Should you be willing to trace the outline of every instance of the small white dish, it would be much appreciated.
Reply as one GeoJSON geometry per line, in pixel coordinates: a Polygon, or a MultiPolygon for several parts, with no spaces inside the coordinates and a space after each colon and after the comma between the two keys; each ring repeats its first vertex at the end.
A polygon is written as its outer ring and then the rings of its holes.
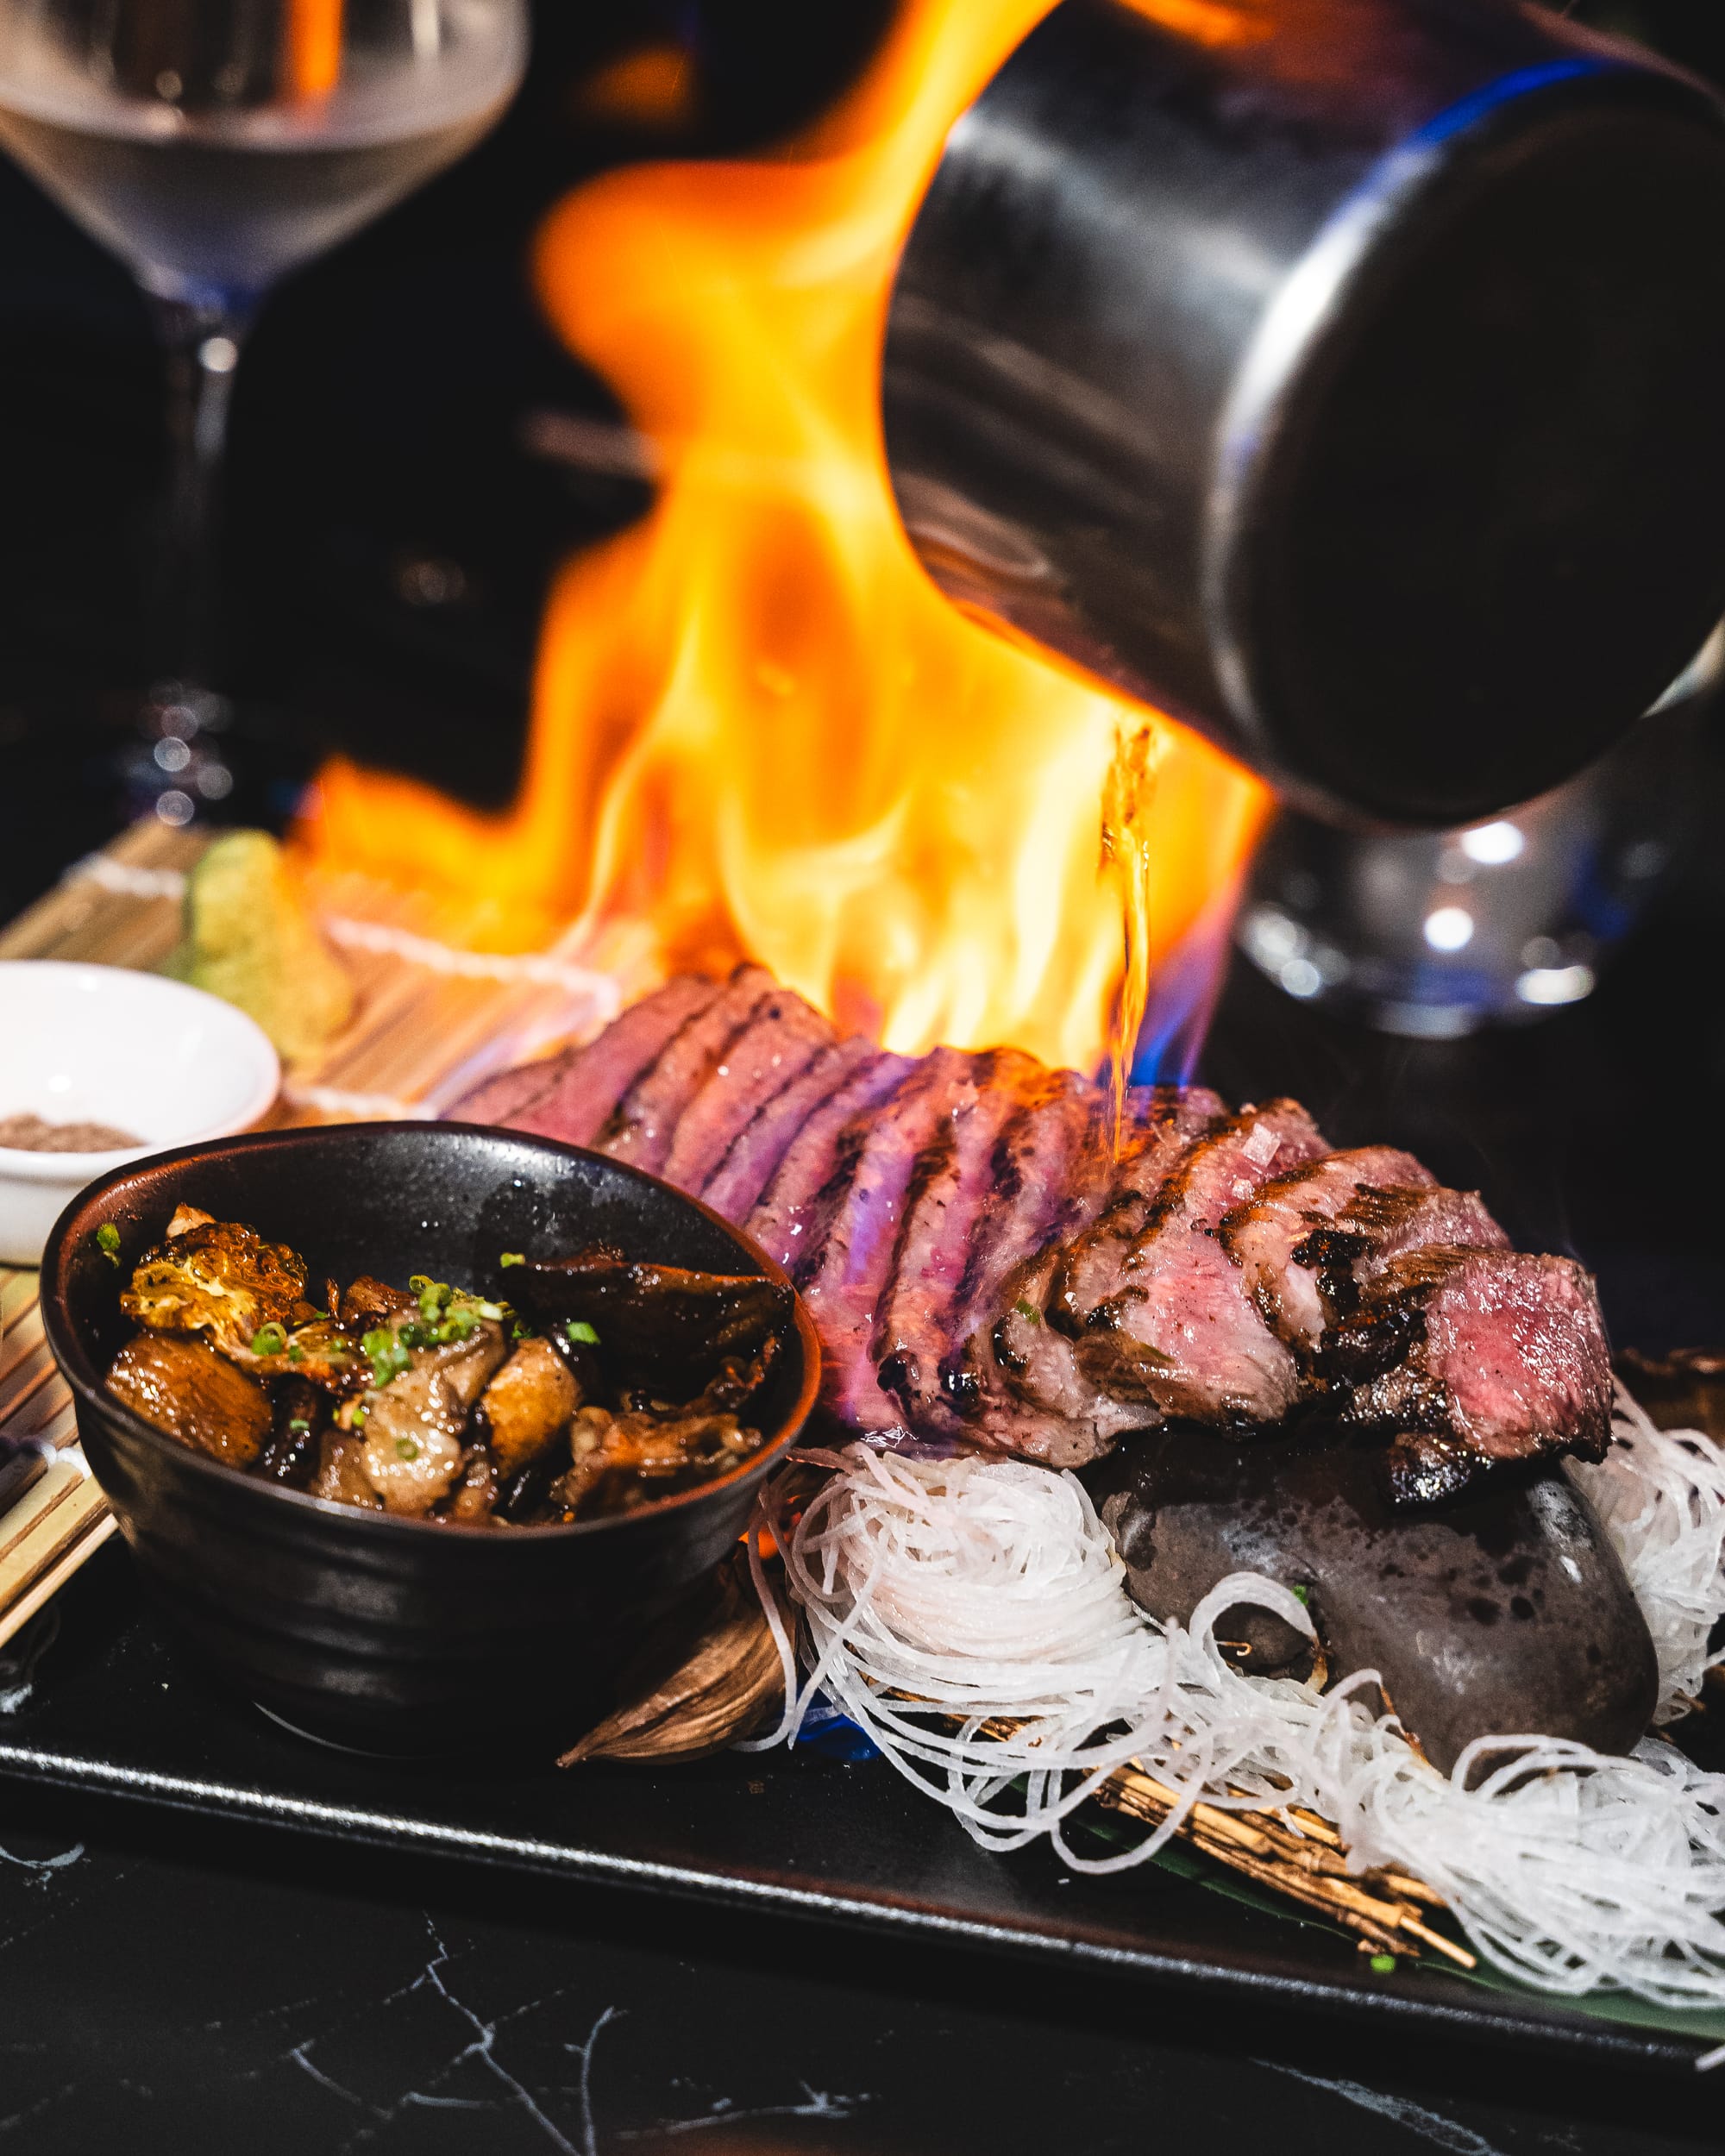
{"type": "Polygon", "coordinates": [[[0,1263],[35,1264],[53,1220],[87,1183],[129,1160],[241,1131],[265,1114],[279,1090],[280,1064],[262,1029],[238,1009],[201,990],[154,975],[97,964],[0,961],[0,1119],[30,1112],[53,1123],[93,1122],[138,1134],[137,1146],[96,1152],[47,1152],[0,1147],[0,1263]]]}

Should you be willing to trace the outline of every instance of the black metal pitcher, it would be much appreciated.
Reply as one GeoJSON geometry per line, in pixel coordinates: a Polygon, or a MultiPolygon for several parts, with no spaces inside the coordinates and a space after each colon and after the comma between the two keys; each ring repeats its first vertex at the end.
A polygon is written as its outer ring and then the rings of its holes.
{"type": "Polygon", "coordinates": [[[891,307],[882,380],[888,457],[905,526],[932,576],[967,610],[1192,724],[1320,812],[1394,822],[1453,825],[1528,798],[1578,769],[1660,695],[1725,612],[1725,110],[1706,86],[1642,53],[1506,0],[1060,0],[955,126],[905,249],[891,307]]]}

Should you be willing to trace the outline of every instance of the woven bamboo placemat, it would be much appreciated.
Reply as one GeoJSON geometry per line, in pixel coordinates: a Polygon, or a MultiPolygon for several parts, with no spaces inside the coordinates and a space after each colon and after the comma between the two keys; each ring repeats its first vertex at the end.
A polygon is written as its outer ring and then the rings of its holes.
{"type": "MultiPolygon", "coordinates": [[[[619,979],[553,953],[501,956],[467,947],[461,931],[425,896],[393,891],[357,876],[323,873],[308,885],[312,908],[350,970],[358,993],[354,1019],[323,1051],[285,1069],[280,1096],[262,1126],[436,1116],[479,1077],[561,1040],[590,1035],[617,1012],[624,992],[619,979]]],[[[0,1433],[50,1443],[57,1463],[0,1521],[0,1646],[37,1613],[116,1526],[87,1469],[77,1437],[71,1395],[44,1339],[34,1270],[0,1268],[0,1433]]],[[[0,958],[77,961],[150,969],[160,965],[179,940],[185,879],[212,834],[169,829],[153,820],[133,826],[102,851],[72,865],[58,887],[0,932],[0,958]]]]}

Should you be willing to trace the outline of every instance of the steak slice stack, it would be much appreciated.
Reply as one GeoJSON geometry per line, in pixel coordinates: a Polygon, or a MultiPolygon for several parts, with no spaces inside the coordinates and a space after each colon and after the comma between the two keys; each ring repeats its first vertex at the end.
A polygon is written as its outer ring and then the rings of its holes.
{"type": "Polygon", "coordinates": [[[1172,1421],[1239,1433],[1308,1413],[1381,1451],[1392,1496],[1415,1504],[1450,1496],[1492,1466],[1564,1451],[1597,1457],[1609,1438],[1611,1385],[1604,1331],[1591,1279],[1570,1260],[1516,1253],[1475,1194],[1444,1189],[1412,1156],[1385,1146],[1333,1152],[1300,1106],[1283,1100],[1234,1112],[1205,1088],[1138,1088],[1128,1096],[1120,1145],[1101,1089],[1015,1050],[899,1056],[837,1035],[822,1014],[756,968],[742,967],[723,984],[682,975],[630,1008],[588,1045],[487,1080],[451,1112],[587,1145],[667,1175],[745,1227],[800,1286],[823,1341],[825,1406],[852,1429],[967,1443],[1067,1467],[1100,1457],[1122,1432],[1172,1421]]]}
{"type": "Polygon", "coordinates": [[[1507,1250],[1439,1246],[1407,1252],[1389,1263],[1365,1293],[1357,1313],[1327,1337],[1320,1356],[1347,1424],[1389,1436],[1391,1489],[1402,1501],[1433,1501],[1465,1488],[1481,1463],[1523,1460],[1556,1451],[1596,1461],[1609,1443],[1611,1385],[1609,1345],[1591,1279],[1570,1259],[1507,1250]]]}

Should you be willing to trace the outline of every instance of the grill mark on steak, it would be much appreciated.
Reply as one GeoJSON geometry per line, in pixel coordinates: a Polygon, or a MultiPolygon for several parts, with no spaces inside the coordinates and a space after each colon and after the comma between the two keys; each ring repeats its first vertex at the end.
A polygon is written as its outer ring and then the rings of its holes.
{"type": "Polygon", "coordinates": [[[775,990],[772,977],[762,968],[746,965],[738,967],[718,994],[681,1025],[621,1098],[598,1137],[598,1148],[612,1156],[656,1173],[661,1169],[669,1151],[676,1123],[757,1005],[775,990]]]}
{"type": "Polygon", "coordinates": [[[875,1051],[809,1116],[786,1149],[764,1191],[743,1223],[745,1229],[794,1279],[798,1278],[805,1249],[812,1262],[820,1243],[825,1214],[841,1198],[862,1139],[867,1115],[888,1099],[918,1069],[914,1059],[875,1051]]]}
{"type": "Polygon", "coordinates": [[[1044,1248],[1028,1252],[1004,1275],[994,1310],[982,1313],[945,1382],[945,1397],[975,1437],[1013,1449],[1010,1432],[1016,1425],[1031,1433],[1032,1456],[1071,1465],[1102,1456],[1119,1432],[1156,1423],[1161,1417],[1141,1401],[1112,1400],[1078,1361],[1073,1340],[1061,1327],[1056,1303],[1075,1252],[1082,1259],[1094,1249],[1088,1234],[1128,1221],[1135,1225],[1169,1169],[1224,1111],[1220,1099],[1204,1088],[1135,1088],[1129,1098],[1131,1136],[1120,1159],[1114,1160],[1100,1103],[1091,1143],[1082,1150],[1078,1176],[1059,1209],[1044,1248]]]}
{"type": "Polygon", "coordinates": [[[509,1127],[580,1145],[591,1145],[624,1095],[683,1025],[718,999],[723,984],[690,975],[675,976],[657,991],[632,1006],[570,1061],[553,1090],[505,1119],[509,1127]]]}
{"type": "Polygon", "coordinates": [[[1049,1073],[1038,1061],[1019,1051],[1005,1050],[981,1058],[968,1090],[958,1095],[916,1160],[906,1195],[897,1238],[868,1351],[879,1391],[894,1395],[903,1417],[913,1428],[929,1424],[938,1400],[939,1364],[951,1346],[951,1318],[974,1253],[978,1227],[995,1191],[1002,1139],[1007,1126],[1031,1097],[1044,1097],[1049,1073]]]}
{"type": "Polygon", "coordinates": [[[1560,1450],[1597,1460],[1609,1443],[1612,1394],[1609,1347],[1592,1280],[1570,1259],[1507,1250],[1423,1248],[1389,1261],[1364,1296],[1358,1313],[1327,1337],[1319,1365],[1339,1395],[1344,1425],[1393,1434],[1388,1466],[1393,1494],[1402,1501],[1425,1501],[1452,1493],[1482,1469],[1560,1450]]]}
{"type": "Polygon", "coordinates": [[[1058,1330],[1075,1339],[1082,1333],[1088,1313],[1113,1290],[1121,1267],[1144,1228],[1165,1181],[1193,1145],[1226,1121],[1228,1112],[1220,1098],[1204,1087],[1163,1087],[1147,1089],[1132,1096],[1135,1119],[1132,1143],[1114,1170],[1106,1201],[1072,1239],[1051,1283],[1047,1313],[1058,1330]]]}
{"type": "Polygon", "coordinates": [[[1160,1417],[1139,1406],[1112,1399],[1089,1382],[1077,1363],[1071,1343],[1041,1315],[1061,1254],[1057,1243],[1014,1266],[1002,1284],[1002,1309],[995,1322],[977,1326],[966,1346],[962,1375],[965,1384],[958,1404],[967,1435],[987,1446],[1063,1468],[1081,1466],[1104,1456],[1123,1432],[1153,1426],[1160,1417]]]}
{"type": "Polygon", "coordinates": [[[862,1119],[841,1150],[833,1181],[844,1182],[837,1201],[825,1215],[815,1251],[804,1258],[800,1284],[824,1342],[823,1396],[849,1422],[865,1430],[894,1428],[902,1421],[895,1404],[877,1385],[869,1351],[918,1160],[956,1112],[972,1108],[994,1058],[938,1047],[875,1112],[862,1119]]]}
{"type": "Polygon", "coordinates": [[[1322,1156],[1325,1144],[1303,1109],[1289,1101],[1247,1109],[1190,1146],[1156,1195],[1143,1230],[1125,1257],[1109,1291],[1087,1307],[1067,1303],[1062,1316],[1079,1323],[1076,1348],[1080,1366],[1094,1382],[1118,1398],[1139,1400],[1165,1413],[1226,1426],[1274,1423],[1284,1417],[1299,1395],[1298,1369],[1289,1351],[1271,1332],[1248,1291],[1245,1277],[1217,1238],[1222,1215],[1260,1188],[1274,1169],[1322,1156]]]}
{"type": "Polygon", "coordinates": [[[678,1119],[662,1170],[665,1178],[689,1190],[699,1190],[738,1136],[763,1106],[799,1075],[822,1047],[832,1044],[836,1037],[829,1022],[794,992],[781,989],[763,998],[724,1049],[678,1119]]]}
{"type": "Polygon", "coordinates": [[[1429,1184],[1414,1189],[1362,1189],[1339,1225],[1360,1236],[1366,1246],[1352,1268],[1356,1282],[1363,1286],[1377,1278],[1392,1260],[1425,1247],[1446,1246],[1461,1249],[1508,1250],[1510,1239],[1487,1209],[1478,1194],[1429,1184]]]}
{"type": "Polygon", "coordinates": [[[583,1049],[568,1048],[550,1056],[493,1074],[461,1094],[443,1113],[443,1119],[518,1128],[513,1119],[555,1092],[583,1049]]]}
{"type": "Polygon", "coordinates": [[[1249,1201],[1229,1211],[1220,1225],[1222,1246],[1239,1266],[1261,1313],[1280,1338],[1302,1354],[1315,1351],[1326,1323],[1326,1293],[1352,1281],[1352,1264],[1369,1247],[1355,1223],[1368,1186],[1380,1197],[1404,1189],[1411,1199],[1435,1181],[1416,1159],[1396,1148],[1370,1147],[1339,1152],[1272,1177],[1249,1201]],[[1314,1233],[1325,1228],[1337,1231],[1326,1238],[1314,1233]]]}
{"type": "Polygon", "coordinates": [[[705,1200],[724,1217],[740,1224],[746,1219],[806,1120],[864,1065],[874,1063],[880,1054],[868,1040],[857,1037],[834,1046],[818,1050],[809,1063],[774,1097],[762,1105],[748,1125],[739,1131],[699,1192],[705,1200]]]}
{"type": "Polygon", "coordinates": [[[1049,1071],[1031,1099],[1018,1107],[994,1144],[990,1192],[975,1226],[962,1278],[952,1300],[936,1397],[925,1401],[925,1418],[939,1433],[961,1430],[963,1407],[981,1405],[980,1378],[967,1369],[968,1343],[976,1326],[990,1325],[1008,1303],[1004,1283],[1016,1267],[1083,1225],[1105,1193],[1109,1157],[1101,1092],[1073,1071],[1049,1071]]]}

